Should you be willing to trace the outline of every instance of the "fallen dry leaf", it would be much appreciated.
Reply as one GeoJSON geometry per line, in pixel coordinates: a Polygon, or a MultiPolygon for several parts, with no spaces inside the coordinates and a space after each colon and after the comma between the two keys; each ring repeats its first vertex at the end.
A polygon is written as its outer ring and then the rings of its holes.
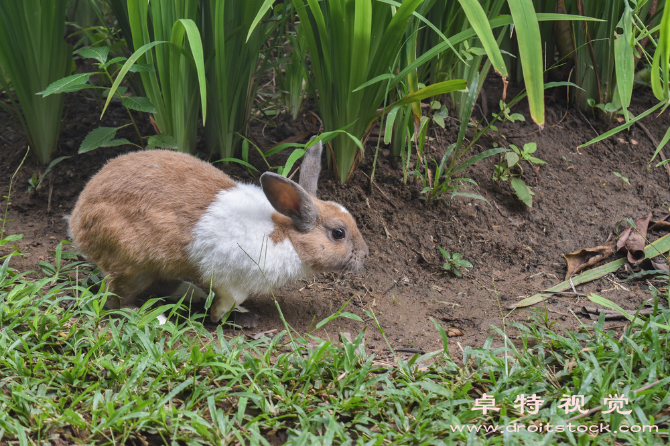
{"type": "Polygon", "coordinates": [[[615,239],[608,239],[605,245],[592,248],[586,248],[564,255],[567,265],[567,271],[565,280],[569,280],[571,276],[584,269],[595,264],[600,261],[612,255],[615,251],[614,249],[615,239]]]}
{"type": "Polygon", "coordinates": [[[447,336],[450,337],[455,337],[462,336],[465,334],[464,333],[461,329],[454,327],[448,327],[447,332],[447,336]]]}
{"type": "Polygon", "coordinates": [[[670,214],[669,214],[657,221],[650,221],[651,225],[649,226],[649,230],[653,230],[670,231],[670,222],[666,220],[670,217],[670,214]]]}
{"type": "Polygon", "coordinates": [[[635,265],[645,258],[644,249],[646,243],[645,240],[652,214],[651,212],[645,217],[638,218],[634,222],[637,230],[635,230],[631,227],[627,228],[621,235],[617,244],[617,252],[627,252],[627,257],[629,262],[635,265]]]}
{"type": "Polygon", "coordinates": [[[663,260],[658,261],[653,259],[652,258],[651,263],[655,270],[664,271],[669,271],[670,269],[667,262],[663,260]]]}

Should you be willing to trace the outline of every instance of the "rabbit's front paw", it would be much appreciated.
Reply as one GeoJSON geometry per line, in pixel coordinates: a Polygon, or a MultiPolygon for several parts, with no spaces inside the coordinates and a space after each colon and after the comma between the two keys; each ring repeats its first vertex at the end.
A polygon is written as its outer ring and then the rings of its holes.
{"type": "Polygon", "coordinates": [[[178,301],[183,297],[185,297],[184,303],[198,303],[206,300],[208,296],[203,290],[190,282],[182,281],[181,283],[173,293],[171,293],[170,300],[174,301],[178,301]]]}

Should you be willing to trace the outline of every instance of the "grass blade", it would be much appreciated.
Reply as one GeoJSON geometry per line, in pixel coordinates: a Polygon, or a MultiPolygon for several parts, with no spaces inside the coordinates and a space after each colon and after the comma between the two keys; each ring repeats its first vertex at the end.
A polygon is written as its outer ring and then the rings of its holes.
{"type": "Polygon", "coordinates": [[[634,83],[635,68],[634,53],[634,41],[632,29],[633,25],[633,10],[629,7],[627,2],[624,2],[625,9],[618,26],[623,29],[623,34],[617,35],[614,40],[614,53],[617,87],[624,115],[627,122],[630,118],[628,108],[630,105],[634,83]]]}
{"type": "Polygon", "coordinates": [[[544,80],[542,51],[540,31],[532,0],[509,0],[508,2],[513,19],[517,35],[519,51],[523,71],[523,75],[528,97],[531,117],[538,126],[543,127],[544,123],[544,80]]]}
{"type": "Polygon", "coordinates": [[[469,22],[483,46],[495,71],[504,78],[508,77],[508,72],[496,40],[494,36],[488,19],[480,3],[476,0],[458,0],[466,14],[469,22]]]}

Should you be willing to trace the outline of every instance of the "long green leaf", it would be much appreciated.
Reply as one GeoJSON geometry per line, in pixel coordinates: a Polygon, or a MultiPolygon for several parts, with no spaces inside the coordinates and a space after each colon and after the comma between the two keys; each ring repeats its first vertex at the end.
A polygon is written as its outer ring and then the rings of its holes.
{"type": "Polygon", "coordinates": [[[300,159],[300,158],[304,156],[305,150],[303,149],[295,149],[290,155],[282,169],[281,174],[282,176],[287,177],[296,161],[300,159]]]}
{"type": "Polygon", "coordinates": [[[652,158],[651,161],[653,161],[658,154],[662,149],[670,140],[670,127],[668,127],[664,136],[656,149],[652,158]]]}
{"type": "Polygon", "coordinates": [[[653,112],[665,104],[664,102],[660,102],[636,117],[621,125],[585,143],[578,146],[580,148],[588,146],[595,143],[603,140],[615,134],[632,126],[636,122],[640,120],[653,112]]]}
{"type": "MultiPolygon", "coordinates": [[[[455,91],[464,90],[467,86],[465,80],[460,79],[447,81],[434,84],[407,95],[386,107],[387,111],[388,110],[422,100],[431,97],[455,91]]],[[[379,111],[374,117],[371,123],[383,115],[383,111],[379,111]]]]}
{"type": "Polygon", "coordinates": [[[624,115],[627,122],[630,118],[628,108],[630,105],[634,83],[635,68],[634,53],[633,21],[633,10],[629,7],[627,2],[624,2],[625,9],[618,26],[623,29],[623,34],[617,35],[614,40],[614,53],[616,77],[617,87],[624,115]]]}
{"type": "Polygon", "coordinates": [[[665,7],[660,25],[660,33],[656,50],[654,56],[652,65],[651,78],[652,89],[656,98],[660,101],[665,101],[670,99],[669,81],[670,81],[668,64],[670,63],[670,7],[665,7]]]}
{"type": "MultiPolygon", "coordinates": [[[[414,70],[419,67],[432,60],[436,56],[450,47],[444,41],[425,52],[409,65],[401,70],[389,84],[389,88],[394,87],[405,79],[410,71],[414,70]]],[[[602,22],[603,20],[594,18],[567,14],[545,13],[539,13],[535,15],[539,22],[546,21],[555,21],[559,20],[570,21],[589,21],[602,22]]],[[[477,35],[472,27],[453,36],[449,39],[452,44],[456,45],[477,35]]],[[[513,24],[512,16],[507,15],[502,15],[491,20],[489,23],[492,29],[513,24]]]]}
{"type": "Polygon", "coordinates": [[[507,0],[513,18],[516,32],[525,86],[527,91],[531,117],[538,126],[544,127],[544,80],[542,51],[540,31],[532,0],[507,0]]]}
{"type": "Polygon", "coordinates": [[[472,26],[481,42],[488,56],[495,71],[504,78],[508,77],[508,72],[501,53],[495,38],[493,34],[491,26],[485,12],[478,0],[459,0],[460,4],[467,16],[470,24],[472,26]]]}
{"type": "Polygon", "coordinates": [[[180,19],[173,25],[171,39],[171,43],[180,48],[183,40],[184,32],[186,33],[195,65],[199,84],[202,109],[203,125],[206,123],[207,98],[205,69],[204,62],[204,52],[200,34],[193,20],[189,19],[180,19]]]}
{"type": "MultiPolygon", "coordinates": [[[[587,293],[587,298],[593,302],[597,304],[616,311],[630,321],[635,323],[636,325],[640,326],[644,325],[644,321],[640,319],[637,315],[633,315],[628,312],[615,303],[607,299],[595,294],[591,293],[587,293]]],[[[648,321],[652,324],[660,328],[670,331],[670,325],[660,324],[653,321],[648,321]]]]}
{"type": "Polygon", "coordinates": [[[152,48],[160,44],[169,43],[165,41],[154,41],[144,45],[135,52],[130,57],[124,64],[116,78],[111,88],[101,114],[101,120],[114,94],[123,80],[132,65],[145,53],[152,48]]]}
{"type": "Polygon", "coordinates": [[[495,148],[487,150],[483,152],[470,158],[463,163],[458,166],[453,170],[451,174],[453,175],[466,168],[469,167],[478,161],[487,157],[495,155],[499,153],[506,152],[508,149],[503,148],[499,147],[500,148],[495,148]]]}
{"type": "MultiPolygon", "coordinates": [[[[546,290],[548,292],[541,292],[522,300],[515,304],[510,305],[507,309],[529,306],[542,301],[552,296],[554,292],[559,292],[571,288],[571,283],[576,286],[580,284],[592,281],[617,270],[629,261],[625,257],[590,270],[586,271],[571,279],[562,282],[546,290]]],[[[645,258],[651,258],[664,253],[670,250],[670,234],[667,234],[649,245],[645,246],[645,258]]]]}
{"type": "Polygon", "coordinates": [[[273,4],[275,0],[265,0],[263,4],[252,22],[246,37],[246,42],[248,42],[253,32],[258,24],[261,20],[264,15],[269,11],[273,4]]]}

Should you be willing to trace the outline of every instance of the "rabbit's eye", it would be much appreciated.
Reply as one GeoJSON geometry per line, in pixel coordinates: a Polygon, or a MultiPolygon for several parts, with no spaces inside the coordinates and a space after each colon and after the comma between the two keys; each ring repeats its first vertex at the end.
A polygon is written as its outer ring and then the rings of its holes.
{"type": "Polygon", "coordinates": [[[331,233],[332,237],[336,240],[341,240],[345,238],[346,237],[346,233],[344,229],[340,228],[336,228],[338,229],[333,229],[331,233]]]}

